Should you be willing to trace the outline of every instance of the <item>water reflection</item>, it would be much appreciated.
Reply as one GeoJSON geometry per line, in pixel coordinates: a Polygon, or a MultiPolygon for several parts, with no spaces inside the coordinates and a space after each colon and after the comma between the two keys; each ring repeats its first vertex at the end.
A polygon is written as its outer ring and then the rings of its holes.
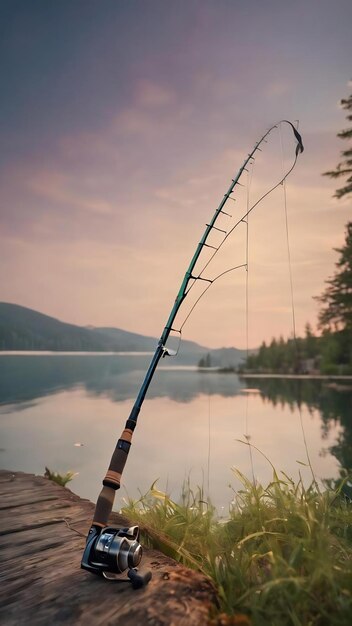
{"type": "MultiPolygon", "coordinates": [[[[236,375],[211,372],[201,374],[195,367],[185,366],[175,368],[174,361],[165,359],[156,373],[149,390],[122,482],[134,498],[160,476],[160,488],[168,488],[177,498],[183,481],[191,473],[193,484],[210,484],[210,494],[217,507],[227,506],[232,496],[229,484],[235,485],[231,471],[233,465],[250,478],[252,471],[247,447],[237,442],[248,432],[254,445],[264,453],[277,468],[297,479],[298,471],[305,473],[307,482],[312,479],[308,469],[296,464],[306,460],[297,406],[301,405],[310,455],[317,478],[337,478],[340,467],[352,468],[351,390],[333,387],[322,381],[275,379],[240,380],[236,375]],[[328,450],[324,457],[321,453],[323,446],[328,450]]],[[[112,355],[0,356],[0,411],[1,465],[11,470],[43,473],[46,464],[56,471],[74,470],[79,473],[71,487],[80,495],[95,501],[117,438],[130,411],[150,360],[150,356],[112,355]],[[82,446],[76,447],[74,442],[82,442],[82,446]]],[[[271,480],[271,467],[260,454],[254,453],[254,474],[259,481],[266,483],[271,480]]]]}
{"type": "MultiPolygon", "coordinates": [[[[32,401],[61,390],[71,389],[82,384],[88,392],[95,395],[104,395],[117,402],[135,398],[139,389],[150,361],[150,355],[69,355],[47,355],[43,356],[0,356],[0,404],[6,404],[32,401]]],[[[196,367],[189,366],[177,367],[170,365],[174,361],[166,360],[161,363],[154,377],[148,392],[148,398],[168,397],[178,402],[189,402],[202,393],[219,394],[225,397],[229,397],[238,393],[243,385],[237,377],[211,373],[199,373],[196,367]]]]}
{"type": "Polygon", "coordinates": [[[296,408],[305,405],[310,412],[319,411],[321,417],[323,436],[326,437],[333,424],[341,427],[335,444],[329,447],[329,451],[338,460],[341,467],[341,475],[348,473],[352,474],[352,381],[344,381],[334,382],[326,380],[309,379],[251,378],[243,378],[247,385],[253,385],[254,380],[263,397],[264,401],[268,401],[275,406],[279,404],[283,406],[288,405],[292,411],[296,408]]]}

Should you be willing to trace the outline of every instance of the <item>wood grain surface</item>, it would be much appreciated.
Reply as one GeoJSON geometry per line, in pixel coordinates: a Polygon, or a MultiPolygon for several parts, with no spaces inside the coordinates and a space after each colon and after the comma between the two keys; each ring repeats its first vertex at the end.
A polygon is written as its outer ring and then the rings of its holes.
{"type": "MultiPolygon", "coordinates": [[[[152,580],[146,588],[133,590],[131,585],[109,582],[80,569],[80,563],[85,543],[85,536],[90,526],[94,511],[94,505],[43,477],[17,472],[0,471],[0,577],[0,623],[9,626],[70,624],[74,625],[159,626],[203,626],[207,625],[216,600],[211,583],[203,576],[182,566],[155,550],[145,549],[140,570],[148,569],[152,570],[152,580]]],[[[111,525],[126,526],[129,521],[114,513],[110,520],[111,525]]]]}

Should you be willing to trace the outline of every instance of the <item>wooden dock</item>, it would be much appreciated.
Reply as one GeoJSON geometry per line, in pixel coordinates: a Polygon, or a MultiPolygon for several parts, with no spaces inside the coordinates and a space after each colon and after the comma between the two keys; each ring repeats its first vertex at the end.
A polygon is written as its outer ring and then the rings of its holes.
{"type": "MultiPolygon", "coordinates": [[[[1,564],[0,607],[0,623],[7,626],[49,626],[61,624],[92,626],[207,626],[215,599],[212,586],[205,577],[178,564],[171,559],[154,550],[145,550],[140,569],[151,569],[153,577],[148,586],[134,591],[131,585],[109,582],[80,569],[80,563],[87,533],[93,516],[94,506],[91,502],[81,499],[70,491],[40,476],[16,472],[0,471],[0,560],[1,564]]],[[[119,526],[128,525],[128,521],[114,513],[109,523],[119,526]]]]}

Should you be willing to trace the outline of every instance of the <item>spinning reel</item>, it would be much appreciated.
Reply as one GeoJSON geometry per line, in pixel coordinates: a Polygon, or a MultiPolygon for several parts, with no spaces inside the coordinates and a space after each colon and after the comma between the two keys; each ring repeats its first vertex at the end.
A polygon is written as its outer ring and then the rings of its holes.
{"type": "Polygon", "coordinates": [[[101,576],[108,580],[116,582],[130,582],[134,589],[147,585],[151,578],[151,572],[149,571],[143,574],[138,573],[137,568],[141,560],[143,551],[139,539],[139,526],[133,526],[129,528],[98,527],[93,524],[89,532],[81,564],[82,568],[101,576]],[[127,570],[127,578],[117,578],[116,575],[122,573],[127,570]]]}

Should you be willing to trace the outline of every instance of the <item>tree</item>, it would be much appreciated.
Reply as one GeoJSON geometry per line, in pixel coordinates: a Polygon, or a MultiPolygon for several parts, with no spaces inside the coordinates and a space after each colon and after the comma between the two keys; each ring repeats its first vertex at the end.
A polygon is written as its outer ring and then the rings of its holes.
{"type": "Polygon", "coordinates": [[[315,337],[310,323],[308,322],[305,326],[305,334],[304,349],[306,358],[311,359],[317,356],[318,352],[317,347],[317,337],[315,337]]]}
{"type": "Polygon", "coordinates": [[[336,264],[337,269],[334,276],[326,281],[327,287],[324,292],[317,300],[322,303],[323,307],[319,314],[319,325],[322,330],[346,330],[349,335],[352,331],[352,221],[346,225],[346,234],[345,245],[341,248],[334,249],[341,255],[336,264]]]}
{"type": "MultiPolygon", "coordinates": [[[[352,192],[352,147],[350,147],[346,150],[340,152],[343,159],[337,166],[335,170],[326,172],[323,174],[334,178],[338,178],[347,176],[347,185],[336,190],[335,197],[340,198],[352,192]]],[[[352,112],[352,94],[347,97],[347,98],[340,101],[342,108],[352,112]]],[[[352,127],[340,131],[337,136],[342,139],[352,140],[352,127]]],[[[352,113],[348,113],[346,117],[348,121],[352,122],[352,113]]]]}
{"type": "Polygon", "coordinates": [[[207,353],[206,355],[199,360],[198,365],[199,368],[210,368],[212,364],[211,362],[211,358],[210,353],[207,353]]]}

